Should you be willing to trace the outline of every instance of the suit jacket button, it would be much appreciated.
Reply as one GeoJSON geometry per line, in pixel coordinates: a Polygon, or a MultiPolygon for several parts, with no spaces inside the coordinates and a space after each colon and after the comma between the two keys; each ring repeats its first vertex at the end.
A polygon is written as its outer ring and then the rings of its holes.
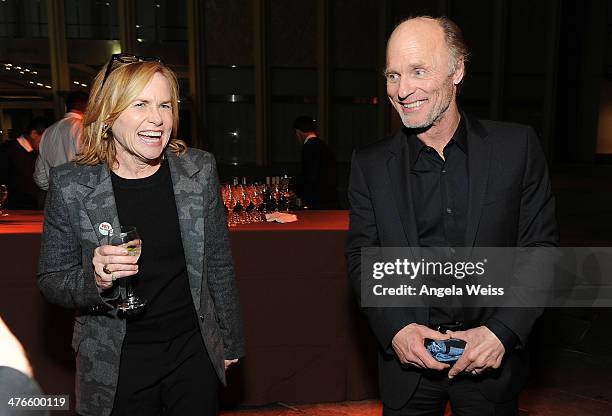
{"type": "Polygon", "coordinates": [[[199,317],[202,322],[204,321],[205,317],[205,315],[204,314],[200,314],[200,315],[199,317]]]}

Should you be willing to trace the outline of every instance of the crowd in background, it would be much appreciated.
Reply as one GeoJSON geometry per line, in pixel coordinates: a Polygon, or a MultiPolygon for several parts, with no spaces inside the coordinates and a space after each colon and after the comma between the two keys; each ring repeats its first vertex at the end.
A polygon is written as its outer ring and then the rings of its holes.
{"type": "Polygon", "coordinates": [[[77,153],[81,143],[83,113],[87,103],[88,95],[82,92],[70,92],[66,98],[66,112],[60,120],[50,126],[47,119],[40,117],[34,117],[22,131],[20,136],[4,143],[0,147],[0,184],[6,185],[8,189],[8,197],[3,208],[19,210],[32,210],[43,209],[46,192],[48,188],[49,169],[72,160],[77,153]]]}

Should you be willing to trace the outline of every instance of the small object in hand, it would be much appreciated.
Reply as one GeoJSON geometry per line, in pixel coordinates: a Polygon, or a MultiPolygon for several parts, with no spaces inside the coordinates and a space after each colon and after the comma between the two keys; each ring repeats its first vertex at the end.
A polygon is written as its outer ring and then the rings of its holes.
{"type": "Polygon", "coordinates": [[[103,272],[106,274],[112,274],[112,272],[108,267],[108,265],[104,265],[103,268],[103,272]]]}
{"type": "Polygon", "coordinates": [[[466,342],[458,339],[440,340],[435,340],[425,339],[425,347],[437,362],[450,363],[457,361],[463,353],[465,348],[466,342]]]}

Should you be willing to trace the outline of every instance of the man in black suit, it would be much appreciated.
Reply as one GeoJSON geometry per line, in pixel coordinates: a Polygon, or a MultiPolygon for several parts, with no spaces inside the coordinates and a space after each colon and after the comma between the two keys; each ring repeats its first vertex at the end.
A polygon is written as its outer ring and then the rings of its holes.
{"type": "Polygon", "coordinates": [[[42,204],[43,196],[33,179],[36,161],[43,132],[48,126],[47,120],[40,117],[34,117],[23,134],[15,139],[7,141],[0,146],[0,184],[7,184],[9,191],[8,198],[5,207],[9,209],[18,209],[35,210],[43,208],[42,204]]]}
{"type": "MultiPolygon", "coordinates": [[[[480,120],[467,116],[458,109],[456,95],[464,76],[468,53],[460,29],[447,18],[418,17],[403,21],[391,34],[387,46],[386,78],[388,96],[404,125],[395,135],[363,147],[353,154],[349,185],[350,225],[347,241],[347,259],[351,283],[359,296],[361,288],[361,247],[510,247],[555,246],[558,241],[553,199],[545,159],[534,131],[529,126],[480,120]]],[[[455,415],[514,415],[518,413],[518,394],[526,379],[527,367],[525,345],[534,322],[541,313],[541,309],[461,308],[444,305],[433,308],[362,308],[379,343],[379,384],[385,415],[442,415],[449,400],[455,415]],[[468,344],[462,356],[453,366],[436,361],[424,346],[425,339],[449,339],[462,339],[468,344]]]]}
{"type": "Polygon", "coordinates": [[[336,161],[327,144],[318,137],[315,121],[310,116],[300,116],[294,120],[293,125],[296,137],[302,146],[301,169],[296,181],[296,191],[303,201],[304,206],[313,209],[336,209],[338,204],[337,197],[337,178],[336,161]]]}

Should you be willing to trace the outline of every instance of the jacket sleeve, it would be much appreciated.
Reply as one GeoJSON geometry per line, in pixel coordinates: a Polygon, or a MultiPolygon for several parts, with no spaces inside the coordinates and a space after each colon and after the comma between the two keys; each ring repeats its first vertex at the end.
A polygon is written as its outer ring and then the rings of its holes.
{"type": "Polygon", "coordinates": [[[351,165],[348,194],[350,208],[349,215],[350,222],[347,237],[345,254],[347,261],[349,279],[362,311],[365,315],[374,334],[383,350],[388,354],[394,354],[391,343],[395,335],[403,328],[416,320],[413,310],[406,308],[383,308],[361,307],[361,249],[365,247],[376,247],[380,245],[376,222],[375,214],[367,183],[355,153],[354,152],[351,165]]]}
{"type": "Polygon", "coordinates": [[[236,286],[234,268],[228,229],[223,205],[220,195],[220,186],[215,161],[211,154],[210,186],[208,190],[211,195],[207,218],[207,226],[204,232],[208,234],[206,250],[208,285],[213,301],[223,339],[225,359],[233,359],[244,356],[245,352],[240,312],[238,291],[236,286]]]}
{"type": "Polygon", "coordinates": [[[37,284],[43,295],[49,302],[63,307],[93,312],[105,309],[113,309],[112,305],[106,303],[104,299],[111,299],[118,296],[117,285],[108,291],[100,293],[95,282],[93,266],[82,264],[82,249],[77,225],[72,224],[69,213],[70,208],[64,199],[56,177],[52,169],[49,192],[46,200],[44,221],[37,284]]]}
{"type": "MultiPolygon", "coordinates": [[[[557,224],[555,214],[555,203],[551,188],[551,184],[546,160],[535,131],[530,126],[526,131],[526,148],[525,167],[523,177],[517,247],[552,247],[557,246],[559,241],[557,224]]],[[[495,328],[504,328],[513,332],[524,346],[536,320],[543,313],[543,308],[499,308],[492,317],[490,323],[484,324],[495,333],[495,328]]],[[[520,269],[516,273],[526,273],[530,276],[539,275],[543,281],[551,281],[552,268],[547,266],[542,258],[530,257],[521,259],[520,269]]],[[[503,334],[496,334],[503,341],[508,338],[503,334]]]]}
{"type": "Polygon", "coordinates": [[[28,410],[15,406],[9,406],[8,401],[12,398],[20,398],[25,399],[32,397],[43,395],[43,392],[38,384],[34,379],[19,371],[13,368],[4,366],[0,366],[0,400],[2,400],[3,411],[0,414],[5,416],[18,415],[37,415],[41,416],[50,414],[45,410],[28,410]]]}
{"type": "Polygon", "coordinates": [[[39,153],[36,161],[34,175],[33,173],[33,178],[38,187],[43,190],[47,191],[49,186],[48,179],[48,173],[49,175],[48,169],[44,160],[44,157],[42,153],[39,153]]]}

